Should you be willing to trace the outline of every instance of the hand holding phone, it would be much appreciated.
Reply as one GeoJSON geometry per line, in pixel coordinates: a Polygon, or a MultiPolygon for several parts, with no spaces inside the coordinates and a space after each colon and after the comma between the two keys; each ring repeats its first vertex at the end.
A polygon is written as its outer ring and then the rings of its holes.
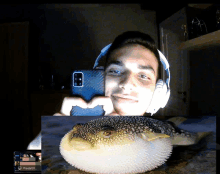
{"type": "MultiPolygon", "coordinates": [[[[75,96],[76,97],[81,97],[85,102],[89,103],[92,99],[93,98],[97,96],[103,96],[105,95],[104,82],[104,70],[100,69],[95,69],[97,70],[92,69],[94,70],[75,70],[73,73],[72,78],[71,95],[75,96]]],[[[72,116],[103,116],[105,112],[104,111],[103,104],[99,103],[99,104],[93,107],[88,108],[88,104],[86,109],[79,106],[73,105],[73,107],[70,114],[72,116]]]]}
{"type": "MultiPolygon", "coordinates": [[[[65,115],[65,116],[69,116],[71,111],[73,107],[84,109],[90,109],[90,110],[98,106],[102,105],[105,113],[104,115],[108,115],[111,116],[112,115],[116,116],[117,114],[114,110],[112,102],[110,98],[111,97],[103,96],[98,96],[96,97],[95,97],[88,103],[81,98],[77,97],[65,97],[62,104],[61,109],[61,115],[58,114],[58,116],[65,115]]],[[[81,114],[83,114],[82,112],[81,114]]]]}

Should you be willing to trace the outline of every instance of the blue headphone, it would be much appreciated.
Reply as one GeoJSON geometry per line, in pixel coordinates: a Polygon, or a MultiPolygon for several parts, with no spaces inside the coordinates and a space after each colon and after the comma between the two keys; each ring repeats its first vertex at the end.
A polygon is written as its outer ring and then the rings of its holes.
{"type": "MultiPolygon", "coordinates": [[[[170,95],[170,75],[169,64],[167,60],[163,54],[158,50],[160,60],[167,75],[167,78],[165,82],[161,79],[158,80],[156,84],[156,85],[150,105],[147,110],[146,112],[149,113],[151,113],[151,116],[157,112],[160,108],[164,108],[166,105],[169,99],[170,95]]],[[[106,55],[111,45],[112,44],[109,44],[102,49],[94,64],[93,69],[99,68],[98,67],[100,59],[106,55]]]]}

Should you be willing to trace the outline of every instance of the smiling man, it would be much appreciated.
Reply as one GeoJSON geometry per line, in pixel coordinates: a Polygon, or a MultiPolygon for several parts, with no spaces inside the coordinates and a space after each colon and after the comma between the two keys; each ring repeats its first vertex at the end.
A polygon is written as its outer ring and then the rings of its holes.
{"type": "Polygon", "coordinates": [[[110,97],[111,99],[116,113],[120,115],[142,115],[147,111],[147,107],[150,103],[155,87],[156,81],[158,74],[158,63],[157,59],[154,54],[150,50],[143,46],[136,44],[131,44],[133,45],[128,45],[121,48],[117,49],[112,52],[107,64],[105,74],[106,72],[105,81],[106,91],[105,95],[110,97]]]}
{"type": "Polygon", "coordinates": [[[95,97],[90,103],[86,103],[83,99],[74,97],[68,97],[64,98],[61,110],[61,112],[53,115],[69,115],[72,106],[79,106],[83,108],[92,108],[98,105],[103,105],[107,115],[114,116],[118,115],[125,116],[140,116],[144,115],[150,105],[156,84],[157,80],[159,79],[161,63],[160,64],[159,55],[154,41],[149,35],[136,31],[130,31],[123,33],[116,38],[109,49],[106,56],[105,71],[105,97],[95,97]]]}

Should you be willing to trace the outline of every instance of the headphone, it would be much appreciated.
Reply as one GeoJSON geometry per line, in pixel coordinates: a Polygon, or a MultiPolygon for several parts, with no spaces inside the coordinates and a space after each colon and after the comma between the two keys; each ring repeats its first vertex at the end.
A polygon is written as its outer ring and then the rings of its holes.
{"type": "MultiPolygon", "coordinates": [[[[166,73],[167,77],[166,81],[165,82],[161,79],[158,80],[156,84],[154,92],[152,97],[151,102],[146,112],[149,113],[151,113],[151,116],[157,112],[160,108],[164,108],[166,105],[169,99],[170,95],[170,75],[169,64],[167,60],[163,54],[157,49],[157,50],[159,54],[160,60],[166,73]]],[[[109,44],[102,49],[101,52],[95,61],[93,68],[93,69],[97,69],[100,59],[106,55],[111,45],[112,44],[109,44]]]]}

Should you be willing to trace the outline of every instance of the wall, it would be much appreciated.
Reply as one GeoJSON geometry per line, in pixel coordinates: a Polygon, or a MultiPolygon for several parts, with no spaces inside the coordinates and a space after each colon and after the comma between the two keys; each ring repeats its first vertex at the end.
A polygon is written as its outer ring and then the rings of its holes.
{"type": "Polygon", "coordinates": [[[74,69],[88,69],[92,68],[95,60],[103,47],[113,41],[115,37],[123,32],[130,30],[136,30],[150,34],[158,45],[157,27],[156,22],[156,13],[153,11],[141,10],[139,4],[122,4],[111,5],[107,4],[97,5],[80,4],[76,5],[66,4],[59,5],[53,4],[47,5],[16,5],[11,7],[6,5],[0,6],[0,23],[4,22],[23,21],[30,20],[30,39],[29,62],[29,70],[30,88],[33,89],[37,88],[38,84],[39,72],[40,71],[46,83],[50,80],[50,74],[53,73],[55,77],[55,82],[68,86],[71,73],[74,69]]]}
{"type": "Polygon", "coordinates": [[[220,63],[220,47],[215,46],[217,47],[210,47],[207,49],[195,51],[191,51],[189,52],[190,58],[190,74],[191,92],[190,97],[191,101],[190,105],[191,111],[190,110],[191,115],[216,115],[219,113],[220,93],[220,69],[219,71],[220,63]]]}

